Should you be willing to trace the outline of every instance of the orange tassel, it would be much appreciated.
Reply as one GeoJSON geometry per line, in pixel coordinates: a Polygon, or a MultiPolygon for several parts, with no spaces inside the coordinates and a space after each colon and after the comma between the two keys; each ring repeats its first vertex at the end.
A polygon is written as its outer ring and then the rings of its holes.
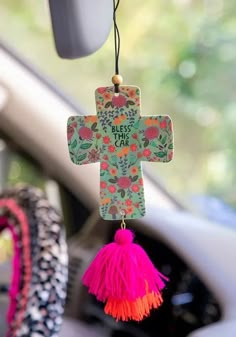
{"type": "Polygon", "coordinates": [[[145,294],[146,295],[133,301],[124,300],[120,300],[109,298],[104,309],[105,313],[110,315],[118,321],[119,320],[126,321],[130,320],[141,321],[146,317],[150,315],[151,309],[156,309],[161,306],[163,300],[161,294],[157,294],[153,292],[145,294]]]}

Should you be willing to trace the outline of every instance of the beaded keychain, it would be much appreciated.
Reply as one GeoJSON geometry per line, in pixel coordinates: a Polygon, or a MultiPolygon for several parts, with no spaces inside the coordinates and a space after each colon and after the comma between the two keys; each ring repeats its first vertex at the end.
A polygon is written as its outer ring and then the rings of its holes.
{"type": "Polygon", "coordinates": [[[114,6],[115,74],[112,78],[113,86],[98,88],[95,92],[97,115],[81,116],[73,116],[68,119],[67,134],[70,157],[73,163],[81,165],[100,162],[100,214],[104,220],[121,220],[121,228],[115,233],[115,242],[107,245],[99,252],[83,277],[83,282],[88,288],[90,293],[95,295],[97,299],[105,303],[105,312],[116,319],[125,321],[130,319],[138,321],[149,315],[152,308],[158,308],[162,302],[161,292],[165,285],[166,277],[157,271],[145,252],[140,246],[133,242],[133,232],[126,228],[125,219],[137,219],[145,215],[145,205],[141,161],[154,162],[168,162],[172,160],[173,154],[173,139],[172,122],[169,116],[140,116],[140,89],[135,86],[122,86],[123,81],[119,71],[120,36],[115,16],[120,2],[113,0],[114,6]]]}

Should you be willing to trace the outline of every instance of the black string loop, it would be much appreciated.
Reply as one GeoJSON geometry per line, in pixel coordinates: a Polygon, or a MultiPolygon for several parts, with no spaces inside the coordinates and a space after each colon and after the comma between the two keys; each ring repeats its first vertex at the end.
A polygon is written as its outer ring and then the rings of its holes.
{"type": "MultiPolygon", "coordinates": [[[[120,0],[113,0],[113,14],[114,30],[114,34],[115,52],[115,74],[118,75],[119,75],[119,65],[120,47],[120,35],[116,19],[116,13],[118,9],[120,2],[120,0]]],[[[119,91],[119,84],[114,84],[115,88],[115,93],[118,93],[119,91]]]]}

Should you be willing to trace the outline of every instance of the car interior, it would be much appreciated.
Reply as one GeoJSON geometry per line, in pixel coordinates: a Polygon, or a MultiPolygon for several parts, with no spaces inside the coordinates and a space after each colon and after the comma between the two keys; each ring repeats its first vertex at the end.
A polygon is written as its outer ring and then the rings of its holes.
{"type": "MultiPolygon", "coordinates": [[[[135,232],[136,241],[145,249],[155,266],[170,279],[163,293],[164,301],[163,305],[142,322],[117,322],[112,318],[104,314],[103,305],[92,296],[82,284],[81,279],[84,272],[100,248],[111,241],[120,222],[103,220],[98,212],[99,194],[99,164],[95,164],[77,167],[69,159],[66,137],[66,125],[68,117],[75,114],[86,115],[88,111],[79,103],[73,100],[49,78],[44,75],[4,41],[0,41],[0,190],[2,191],[10,186],[16,186],[19,182],[37,187],[45,193],[49,201],[62,215],[66,235],[68,254],[68,274],[67,295],[60,337],[155,337],[220,337],[224,336],[233,337],[236,333],[236,294],[235,290],[236,278],[235,264],[236,254],[236,233],[234,229],[210,220],[194,206],[183,201],[168,189],[149,169],[148,164],[143,165],[147,213],[144,218],[129,221],[129,225],[135,232]]],[[[112,1],[108,0],[93,1],[87,0],[49,0],[49,4],[55,47],[60,58],[71,59],[84,57],[96,52],[105,42],[112,28],[112,1]]],[[[9,303],[8,293],[11,276],[11,248],[5,262],[0,263],[0,335],[5,337],[7,326],[5,317],[9,303]]],[[[6,230],[2,236],[9,240],[9,234],[6,230]]],[[[0,251],[4,248],[0,242],[0,251]]]]}

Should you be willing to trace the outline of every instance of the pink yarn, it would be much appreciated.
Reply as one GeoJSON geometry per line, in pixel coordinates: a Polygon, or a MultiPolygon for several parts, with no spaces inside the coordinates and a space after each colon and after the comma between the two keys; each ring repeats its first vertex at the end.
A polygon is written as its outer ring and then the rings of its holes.
{"type": "Polygon", "coordinates": [[[8,221],[7,217],[0,217],[0,230],[7,228],[9,229],[12,235],[13,242],[14,248],[14,255],[12,263],[12,275],[11,286],[9,291],[9,295],[11,299],[10,304],[7,315],[7,322],[10,323],[14,317],[17,305],[17,295],[19,294],[20,288],[20,257],[19,238],[15,230],[13,225],[9,224],[8,221]]]}
{"type": "Polygon", "coordinates": [[[126,229],[119,229],[115,235],[115,242],[106,245],[102,248],[94,259],[82,278],[84,285],[88,287],[89,292],[97,297],[98,300],[105,302],[110,297],[115,298],[118,300],[125,300],[132,301],[144,296],[147,292],[152,292],[159,293],[165,286],[164,280],[169,280],[157,270],[142,247],[137,244],[133,243],[134,234],[130,230],[126,229]]]}
{"type": "Polygon", "coordinates": [[[8,311],[7,316],[7,320],[9,324],[13,319],[16,311],[17,305],[17,295],[19,294],[20,290],[20,269],[21,263],[20,254],[20,250],[18,242],[19,242],[19,238],[13,226],[9,225],[8,227],[12,234],[12,236],[14,247],[14,255],[12,263],[12,268],[13,272],[12,277],[11,287],[9,291],[9,295],[11,299],[11,302],[8,311]]]}
{"type": "Polygon", "coordinates": [[[6,227],[7,219],[6,217],[2,216],[0,216],[0,231],[4,229],[6,227]]]}
{"type": "MultiPolygon", "coordinates": [[[[30,288],[30,281],[32,273],[31,259],[30,254],[30,231],[27,216],[21,207],[17,205],[16,201],[13,199],[0,199],[0,208],[8,209],[6,210],[16,218],[18,223],[19,223],[21,235],[21,246],[18,250],[18,236],[15,232],[15,228],[12,232],[14,242],[14,246],[16,254],[13,261],[13,274],[11,287],[10,294],[11,301],[7,319],[10,324],[15,318],[14,327],[14,331],[18,330],[21,324],[26,310],[29,290],[30,288]],[[18,301],[19,289],[22,295],[20,306],[20,310],[17,311],[17,317],[15,317],[18,301]],[[22,280],[20,274],[21,262],[25,269],[23,278],[23,282],[21,283],[22,280]]],[[[9,329],[7,333],[7,337],[11,337],[13,333],[9,329]]],[[[4,228],[9,225],[6,221],[4,228]]]]}

